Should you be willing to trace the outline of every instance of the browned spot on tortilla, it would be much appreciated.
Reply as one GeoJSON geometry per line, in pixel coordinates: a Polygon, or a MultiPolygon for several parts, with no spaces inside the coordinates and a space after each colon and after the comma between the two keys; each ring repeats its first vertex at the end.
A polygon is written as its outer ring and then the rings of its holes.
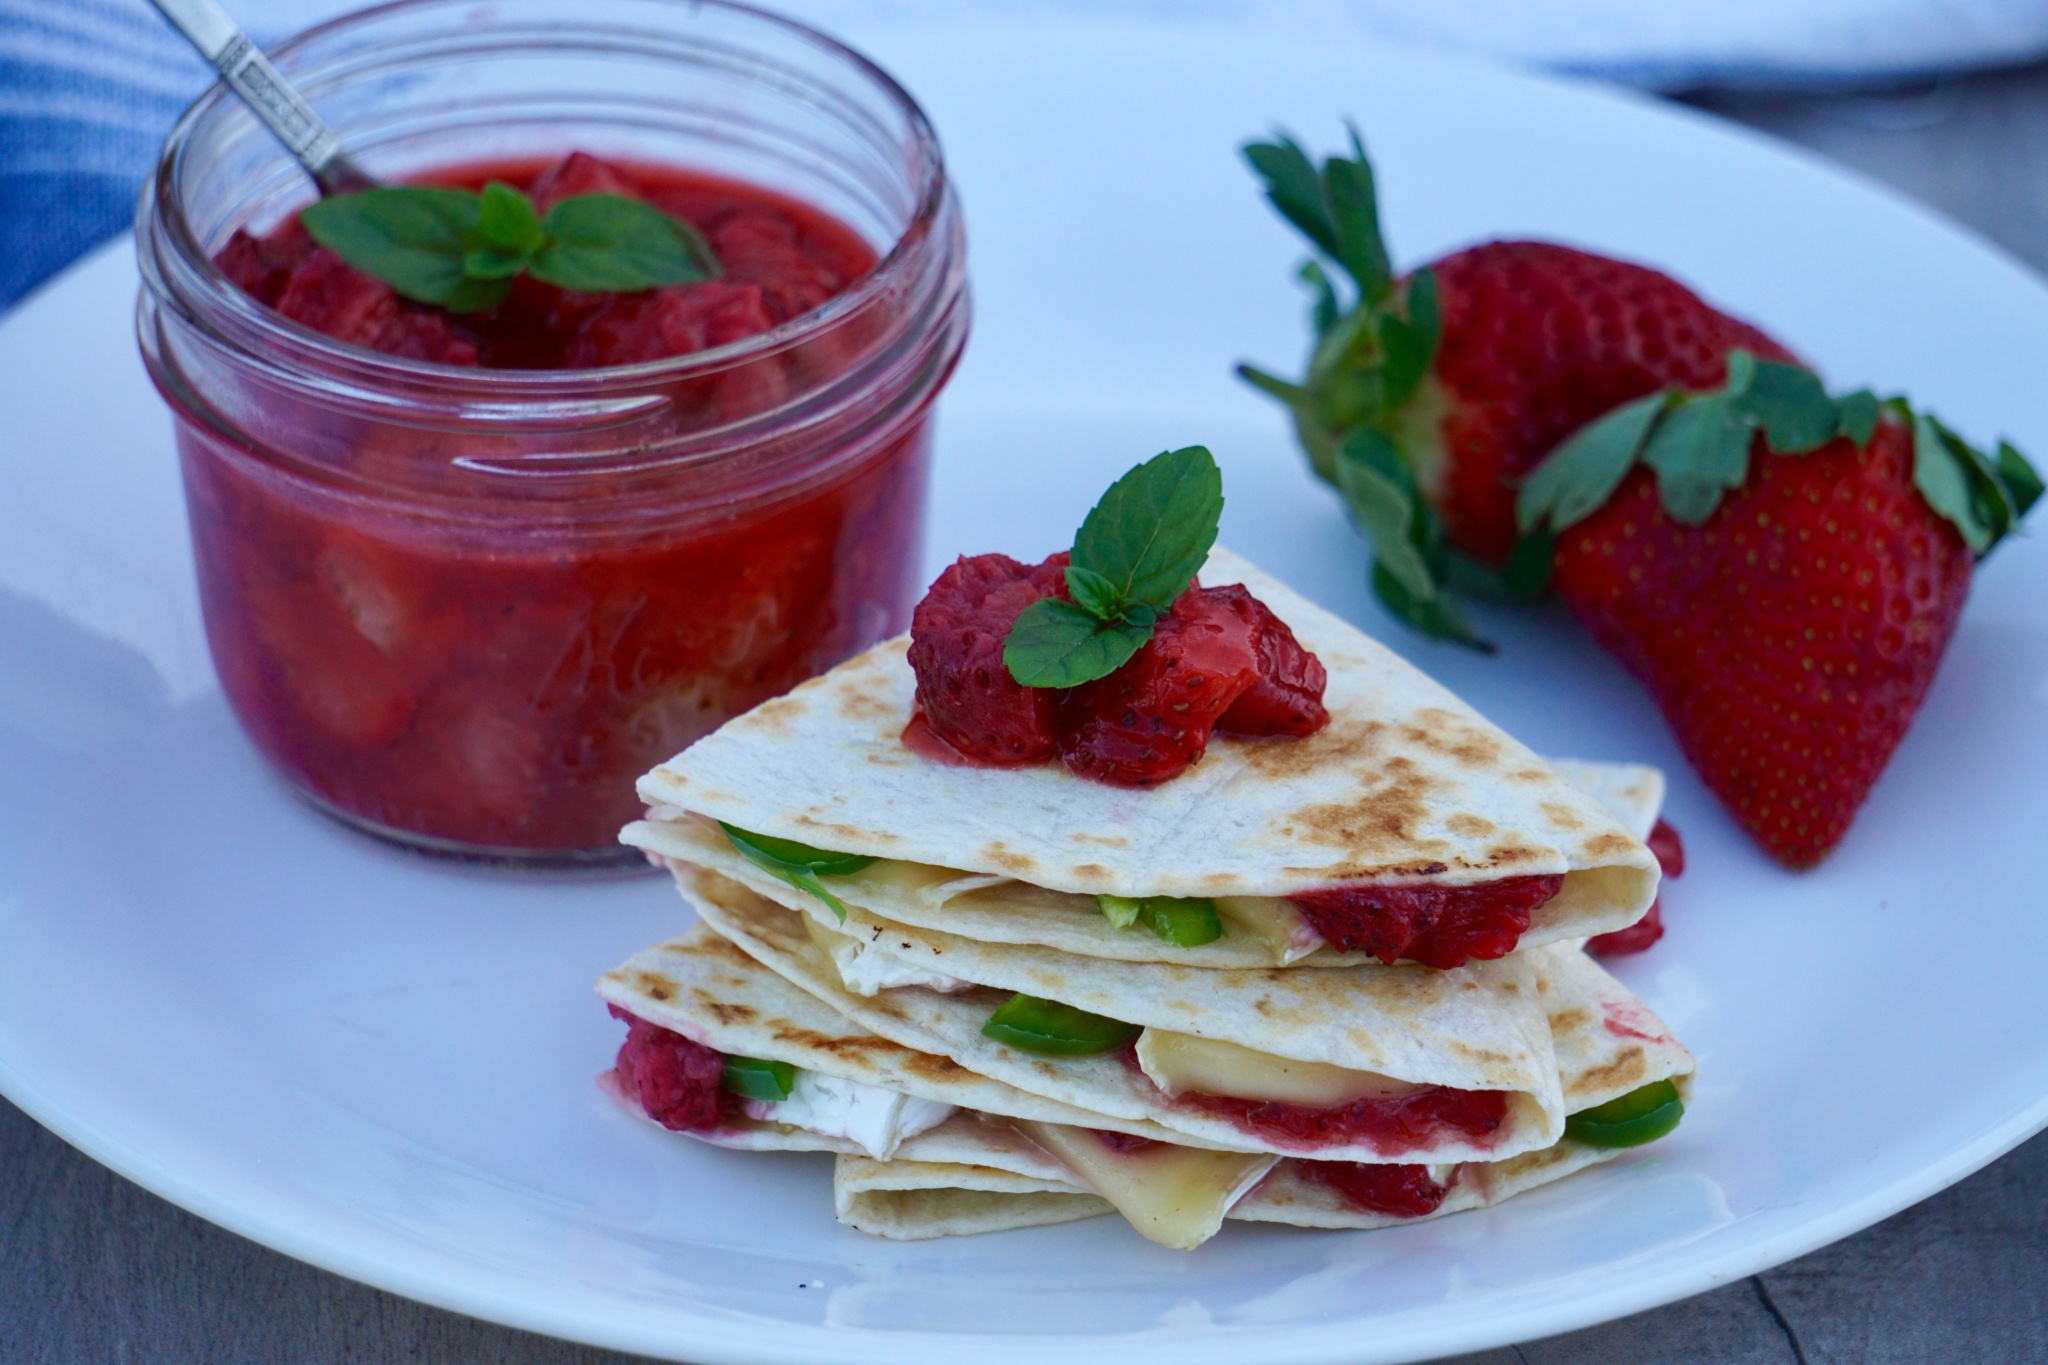
{"type": "Polygon", "coordinates": [[[1503,753],[1499,739],[1463,716],[1438,708],[1425,708],[1415,713],[1415,723],[1403,727],[1401,735],[1412,743],[1449,758],[1467,768],[1486,768],[1497,764],[1503,753]]]}
{"type": "Polygon", "coordinates": [[[1553,1032],[1559,1034],[1567,1033],[1590,1026],[1593,1021],[1593,1017],[1590,1011],[1579,1007],[1571,1007],[1549,1015],[1549,1022],[1553,1032]]]}
{"type": "Polygon", "coordinates": [[[1590,859],[1597,859],[1620,856],[1629,852],[1637,845],[1624,834],[1609,832],[1599,835],[1587,841],[1581,848],[1582,855],[1590,859]]]}
{"type": "Polygon", "coordinates": [[[936,1081],[952,1081],[972,1074],[948,1057],[909,1049],[902,1062],[904,1069],[917,1076],[936,1081]]]}
{"type": "Polygon", "coordinates": [[[721,1024],[730,1025],[751,1022],[756,1016],[756,1011],[750,1007],[743,1004],[705,999],[701,999],[702,1008],[721,1024]]]}
{"type": "Polygon", "coordinates": [[[799,811],[790,817],[793,824],[843,842],[854,843],[897,843],[895,837],[884,832],[851,826],[840,822],[818,819],[799,811]]]}
{"type": "Polygon", "coordinates": [[[1572,1077],[1564,1090],[1567,1097],[1608,1092],[1619,1094],[1635,1089],[1645,1082],[1649,1068],[1646,1052],[1639,1046],[1631,1044],[1618,1053],[1612,1061],[1572,1077]]]}
{"type": "Polygon", "coordinates": [[[1546,782],[1551,780],[1551,775],[1539,769],[1525,769],[1509,774],[1510,779],[1523,782],[1546,782]]]}
{"type": "Polygon", "coordinates": [[[1579,819],[1578,814],[1565,804],[1556,802],[1542,802],[1540,808],[1553,825],[1563,830],[1575,830],[1583,827],[1583,822],[1579,819]]]}
{"type": "Polygon", "coordinates": [[[903,718],[897,705],[883,687],[881,678],[877,677],[871,681],[864,679],[857,683],[851,682],[841,690],[838,700],[838,710],[843,717],[855,721],[897,721],[899,728],[903,718]]]}
{"type": "Polygon", "coordinates": [[[1101,864],[1091,862],[1075,865],[1072,870],[1077,877],[1088,880],[1107,880],[1111,875],[1110,869],[1101,864]]]}
{"type": "Polygon", "coordinates": [[[1083,832],[1077,832],[1071,836],[1073,842],[1115,848],[1128,847],[1129,842],[1127,838],[1120,836],[1106,836],[1083,832]]]}
{"type": "Polygon", "coordinates": [[[1036,870],[1037,864],[1031,857],[1014,851],[998,839],[986,845],[980,852],[978,860],[1000,870],[1022,876],[1036,870]]]}
{"type": "Polygon", "coordinates": [[[1447,1049],[1471,1060],[1489,1065],[1510,1066],[1518,1060],[1514,1055],[1484,1048],[1477,1048],[1454,1039],[1449,1039],[1444,1043],[1447,1049]]]}
{"type": "Polygon", "coordinates": [[[910,1050],[886,1039],[870,1034],[837,1035],[824,1033],[785,1021],[776,1021],[769,1026],[770,1034],[777,1042],[837,1057],[870,1059],[898,1054],[908,1054],[910,1050]]]}
{"type": "Polygon", "coordinates": [[[1264,777],[1277,780],[1296,778],[1335,768],[1365,769],[1384,747],[1387,728],[1383,722],[1339,717],[1318,733],[1308,738],[1238,746],[1233,752],[1241,754],[1247,766],[1264,777]]]}
{"type": "Polygon", "coordinates": [[[759,705],[747,715],[746,722],[749,727],[763,729],[776,736],[786,736],[793,721],[801,715],[804,709],[803,705],[784,695],[759,705]]]}
{"type": "Polygon", "coordinates": [[[1487,850],[1482,866],[1490,868],[1505,868],[1527,863],[1544,861],[1546,856],[1542,850],[1520,845],[1508,845],[1487,850]]]}
{"type": "Polygon", "coordinates": [[[1262,996],[1254,1000],[1253,1007],[1256,1012],[1263,1016],[1271,1017],[1274,1012],[1272,1002],[1267,998],[1262,996]]]}
{"type": "Polygon", "coordinates": [[[1290,817],[1304,842],[1343,850],[1347,856],[1343,862],[1320,870],[1333,878],[1383,872],[1388,862],[1400,858],[1449,856],[1453,851],[1439,840],[1425,840],[1419,831],[1431,813],[1429,798],[1437,784],[1418,770],[1412,760],[1397,756],[1372,770],[1360,772],[1360,791],[1350,799],[1304,807],[1290,817]]]}
{"type": "Polygon", "coordinates": [[[674,981],[661,973],[640,969],[632,973],[633,984],[639,992],[657,1001],[666,1003],[674,999],[680,990],[674,981]]]}
{"type": "Polygon", "coordinates": [[[1445,822],[1450,831],[1461,836],[1473,838],[1482,838],[1495,832],[1496,826],[1481,817],[1465,813],[1451,815],[1445,822]]]}

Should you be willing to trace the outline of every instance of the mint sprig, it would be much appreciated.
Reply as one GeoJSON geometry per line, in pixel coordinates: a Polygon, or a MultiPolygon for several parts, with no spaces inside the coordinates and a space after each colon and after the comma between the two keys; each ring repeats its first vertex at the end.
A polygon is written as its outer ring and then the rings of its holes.
{"type": "Polygon", "coordinates": [[[385,187],[322,199],[302,210],[301,221],[311,236],[355,268],[382,280],[403,296],[458,312],[485,311],[502,301],[517,276],[524,273],[561,288],[581,291],[632,292],[720,277],[723,268],[697,229],[641,201],[607,193],[562,198],[543,217],[526,194],[495,180],[479,193],[425,186],[385,187]]]}
{"type": "Polygon", "coordinates": [[[1801,367],[1764,360],[1740,349],[1730,352],[1724,387],[1699,394],[1666,389],[1616,408],[1569,437],[1529,475],[1517,499],[1517,521],[1524,538],[1541,537],[1544,544],[1603,505],[1639,462],[1654,471],[1663,508],[1681,525],[1702,526],[1749,474],[1754,438],[1761,435],[1770,454],[1782,457],[1805,455],[1842,436],[1860,447],[1869,441],[1882,412],[1888,408],[1915,431],[1915,484],[1932,509],[1955,525],[1973,552],[1981,557],[2011,530],[2042,493],[2043,481],[2018,450],[2002,441],[1995,456],[1972,446],[1930,413],[1916,412],[1902,397],[1882,401],[1866,390],[1830,398],[1816,376],[1801,367]]]}
{"type": "Polygon", "coordinates": [[[1017,619],[1005,643],[1004,662],[1017,682],[1027,687],[1068,688],[1106,676],[1127,661],[1152,635],[1157,623],[1189,585],[1215,543],[1223,504],[1221,473],[1208,449],[1197,446],[1166,452],[1130,470],[1106,491],[1077,531],[1065,582],[1073,601],[1048,597],[1032,604],[1017,619]]]}

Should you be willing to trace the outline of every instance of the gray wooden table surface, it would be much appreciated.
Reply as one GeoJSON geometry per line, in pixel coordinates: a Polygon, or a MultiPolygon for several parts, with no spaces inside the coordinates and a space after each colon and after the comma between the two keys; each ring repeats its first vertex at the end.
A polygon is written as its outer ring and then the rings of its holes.
{"type": "MultiPolygon", "coordinates": [[[[436,1365],[615,1365],[630,1358],[513,1331],[406,1301],[295,1262],[193,1217],[97,1166],[0,1100],[0,1362],[11,1365],[147,1362],[169,1365],[432,1362],[436,1365]]],[[[1460,1359],[1459,1365],[1590,1365],[1594,1362],[1830,1365],[1854,1362],[2048,1362],[2048,1135],[2042,1135],[1963,1183],[1861,1234],[1762,1275],[1668,1307],[1573,1334],[1460,1359]]],[[[2048,272],[2048,66],[1956,79],[1886,96],[1705,95],[1691,102],[1811,148],[1887,182],[1962,221],[2037,268],[2048,272]]]]}

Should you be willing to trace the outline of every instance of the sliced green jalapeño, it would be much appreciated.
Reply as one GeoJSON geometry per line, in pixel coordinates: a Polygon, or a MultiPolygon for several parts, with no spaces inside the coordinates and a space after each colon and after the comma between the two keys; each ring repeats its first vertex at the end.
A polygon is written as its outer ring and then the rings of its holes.
{"type": "Polygon", "coordinates": [[[1141,922],[1162,940],[1175,946],[1192,947],[1212,942],[1223,936],[1224,926],[1213,901],[1201,898],[1180,898],[1160,896],[1131,898],[1098,894],[1096,898],[1103,915],[1120,930],[1141,922]]]}
{"type": "Polygon", "coordinates": [[[842,924],[846,919],[845,905],[819,881],[821,877],[850,875],[864,869],[877,860],[871,856],[840,853],[816,848],[793,840],[761,835],[719,822],[730,843],[747,859],[776,877],[816,897],[833,909],[842,924]]]}
{"type": "Polygon", "coordinates": [[[1567,1116],[1565,1135],[1587,1145],[1604,1148],[1623,1148],[1641,1145],[1663,1137],[1678,1127],[1685,1108],[1674,1083],[1663,1079],[1644,1086],[1598,1106],[1567,1116]]]}
{"type": "Polygon", "coordinates": [[[1142,1031],[1141,1027],[1087,1012],[1065,1004],[1017,993],[995,1011],[981,1029],[985,1037],[1028,1051],[1057,1056],[1083,1056],[1110,1051],[1135,1041],[1142,1031]]]}
{"type": "Polygon", "coordinates": [[[762,1101],[785,1101],[791,1097],[798,1070],[792,1063],[729,1055],[724,1063],[723,1088],[745,1098],[762,1101]]]}

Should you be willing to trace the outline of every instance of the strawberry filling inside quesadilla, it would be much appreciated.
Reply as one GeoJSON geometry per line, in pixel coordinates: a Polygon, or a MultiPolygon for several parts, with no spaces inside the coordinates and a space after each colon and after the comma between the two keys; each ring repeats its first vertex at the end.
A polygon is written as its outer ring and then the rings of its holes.
{"type": "Polygon", "coordinates": [[[1439,970],[1457,966],[1471,959],[1494,960],[1513,950],[1530,925],[1532,910],[1558,895],[1564,884],[1563,874],[1512,877],[1462,886],[1414,885],[1369,885],[1328,887],[1296,893],[1286,898],[1329,944],[1342,951],[1368,951],[1388,965],[1405,958],[1439,970]]]}
{"type": "Polygon", "coordinates": [[[1347,1205],[1363,1213],[1405,1218],[1422,1217],[1435,1212],[1443,1203],[1456,1179],[1455,1168],[1442,1183],[1433,1178],[1429,1167],[1418,1163],[1376,1164],[1350,1162],[1289,1162],[1293,1173],[1314,1180],[1334,1191],[1347,1205]]]}

